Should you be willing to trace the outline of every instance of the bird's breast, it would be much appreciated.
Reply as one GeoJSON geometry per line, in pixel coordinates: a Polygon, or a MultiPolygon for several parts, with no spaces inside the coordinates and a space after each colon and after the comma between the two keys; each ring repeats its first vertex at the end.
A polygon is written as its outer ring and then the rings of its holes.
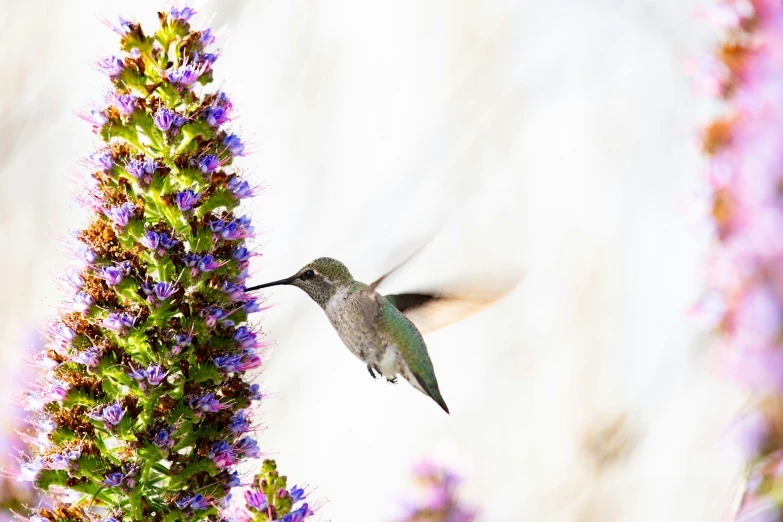
{"type": "Polygon", "coordinates": [[[359,295],[350,293],[346,289],[337,291],[333,297],[328,301],[324,309],[330,321],[345,345],[353,354],[365,363],[371,363],[378,357],[382,347],[380,338],[375,324],[366,320],[362,306],[358,301],[359,295]]]}

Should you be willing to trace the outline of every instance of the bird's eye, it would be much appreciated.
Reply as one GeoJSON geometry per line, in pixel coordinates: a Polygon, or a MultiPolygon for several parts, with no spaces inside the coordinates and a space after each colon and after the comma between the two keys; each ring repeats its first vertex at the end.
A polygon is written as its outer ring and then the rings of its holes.
{"type": "Polygon", "coordinates": [[[305,280],[311,279],[315,276],[315,272],[312,270],[306,270],[300,277],[300,279],[305,280]]]}

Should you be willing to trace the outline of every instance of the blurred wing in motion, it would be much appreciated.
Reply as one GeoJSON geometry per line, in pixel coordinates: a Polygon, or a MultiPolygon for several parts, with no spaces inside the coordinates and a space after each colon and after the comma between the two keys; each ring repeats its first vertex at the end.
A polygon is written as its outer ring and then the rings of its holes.
{"type": "Polygon", "coordinates": [[[392,294],[385,296],[392,304],[412,321],[423,335],[427,333],[465,318],[487,307],[507,294],[517,285],[522,277],[510,277],[504,279],[481,277],[461,281],[459,285],[444,285],[444,290],[399,294],[392,294]]]}

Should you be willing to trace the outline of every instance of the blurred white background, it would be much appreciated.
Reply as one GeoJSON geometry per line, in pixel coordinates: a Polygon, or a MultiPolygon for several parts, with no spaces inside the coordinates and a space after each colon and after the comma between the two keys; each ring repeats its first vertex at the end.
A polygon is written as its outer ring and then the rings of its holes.
{"type": "MultiPolygon", "coordinates": [[[[276,289],[269,298],[278,305],[259,319],[277,346],[260,379],[273,396],[264,404],[262,444],[294,482],[309,482],[328,503],[318,512],[324,521],[392,521],[409,492],[409,466],[422,456],[432,456],[465,476],[464,498],[481,508],[483,521],[711,521],[728,517],[742,465],[724,435],[743,397],[712,372],[709,340],[686,315],[701,289],[701,263],[709,241],[683,210],[702,174],[695,131],[712,109],[687,74],[688,63],[709,51],[712,36],[694,15],[696,2],[683,0],[423,1],[202,1],[200,20],[227,27],[215,75],[237,107],[236,129],[253,143],[254,153],[241,162],[255,182],[271,188],[246,206],[255,219],[263,255],[255,264],[257,283],[286,276],[313,258],[328,255],[344,261],[358,279],[369,282],[407,256],[420,240],[440,230],[431,245],[391,282],[390,290],[413,289],[430,281],[483,272],[524,271],[525,280],[498,305],[426,338],[451,416],[409,386],[376,382],[343,346],[321,310],[294,288],[276,289]]],[[[0,83],[0,278],[0,359],[6,398],[31,328],[52,316],[58,299],[53,281],[63,261],[55,238],[84,223],[85,213],[71,200],[69,178],[96,139],[74,112],[101,100],[109,82],[90,65],[93,59],[116,49],[116,36],[97,19],[122,14],[156,27],[156,1],[1,2],[0,6],[2,75],[0,83]]]]}

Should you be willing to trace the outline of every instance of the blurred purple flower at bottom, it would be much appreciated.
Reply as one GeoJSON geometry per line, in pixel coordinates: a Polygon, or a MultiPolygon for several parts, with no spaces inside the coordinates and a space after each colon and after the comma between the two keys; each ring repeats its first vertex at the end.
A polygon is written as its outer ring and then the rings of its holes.
{"type": "Polygon", "coordinates": [[[780,508],[774,500],[767,498],[762,499],[758,499],[743,506],[737,513],[736,522],[780,522],[783,518],[783,513],[780,508]]]}

